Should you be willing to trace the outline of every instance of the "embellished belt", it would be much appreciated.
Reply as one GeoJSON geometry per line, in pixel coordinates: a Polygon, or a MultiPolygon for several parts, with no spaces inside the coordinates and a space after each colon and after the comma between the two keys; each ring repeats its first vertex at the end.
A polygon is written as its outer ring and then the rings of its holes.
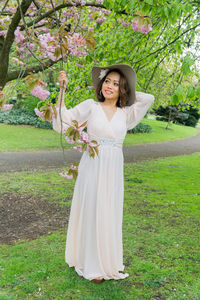
{"type": "Polygon", "coordinates": [[[122,148],[123,144],[123,141],[118,139],[102,138],[97,137],[92,135],[89,135],[89,138],[92,140],[96,140],[100,146],[110,146],[122,148]]]}

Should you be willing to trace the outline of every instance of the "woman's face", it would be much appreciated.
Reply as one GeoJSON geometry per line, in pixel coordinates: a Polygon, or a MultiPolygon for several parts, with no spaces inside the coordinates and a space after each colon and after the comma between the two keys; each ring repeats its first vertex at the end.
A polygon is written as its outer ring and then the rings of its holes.
{"type": "Polygon", "coordinates": [[[112,72],[108,74],[102,85],[102,93],[105,99],[111,100],[115,100],[117,101],[119,97],[119,86],[120,74],[116,72],[112,72]]]}

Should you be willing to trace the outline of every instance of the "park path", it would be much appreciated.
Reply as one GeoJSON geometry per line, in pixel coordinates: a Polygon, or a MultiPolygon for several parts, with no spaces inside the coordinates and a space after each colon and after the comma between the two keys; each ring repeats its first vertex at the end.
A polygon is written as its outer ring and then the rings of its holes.
{"type": "MultiPolygon", "coordinates": [[[[0,153],[0,172],[13,171],[38,170],[43,170],[51,168],[57,168],[64,167],[67,163],[71,163],[80,159],[81,153],[76,152],[74,151],[66,151],[63,156],[63,152],[30,152],[8,153],[0,153]]],[[[198,128],[198,134],[194,136],[178,140],[160,143],[146,144],[130,146],[123,146],[124,159],[125,163],[133,162],[137,162],[145,160],[150,160],[163,157],[183,155],[191,154],[196,152],[200,152],[200,128],[198,128]]]]}

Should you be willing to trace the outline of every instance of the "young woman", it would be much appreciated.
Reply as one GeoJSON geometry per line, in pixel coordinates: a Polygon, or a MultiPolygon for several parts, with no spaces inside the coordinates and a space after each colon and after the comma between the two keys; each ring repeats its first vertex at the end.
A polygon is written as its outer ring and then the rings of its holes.
{"type": "MultiPolygon", "coordinates": [[[[76,180],[70,213],[67,236],[65,258],[70,268],[74,266],[77,273],[85,278],[94,282],[102,282],[103,279],[107,280],[112,279],[124,279],[130,275],[124,272],[123,257],[122,230],[124,189],[123,164],[124,162],[122,149],[123,141],[128,130],[134,128],[142,119],[154,101],[154,96],[144,93],[135,91],[136,81],[136,75],[134,70],[129,65],[123,64],[119,64],[105,67],[93,67],[92,72],[92,78],[96,93],[97,101],[90,99],[85,100],[71,109],[67,110],[65,106],[61,91],[56,105],[58,113],[57,118],[53,122],[53,129],[59,132],[61,131],[61,124],[59,108],[61,105],[61,115],[63,132],[67,129],[66,123],[71,124],[72,120],[77,120],[80,125],[87,120],[87,131],[91,140],[96,140],[99,145],[99,154],[92,159],[87,152],[84,152],[80,161],[78,169],[78,176],[76,180]]],[[[67,81],[65,72],[61,71],[59,75],[59,83],[66,88],[67,81]]]]}

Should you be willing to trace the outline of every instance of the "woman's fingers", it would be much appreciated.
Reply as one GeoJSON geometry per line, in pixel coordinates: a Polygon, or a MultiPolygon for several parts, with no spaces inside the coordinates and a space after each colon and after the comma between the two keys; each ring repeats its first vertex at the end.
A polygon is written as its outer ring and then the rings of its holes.
{"type": "Polygon", "coordinates": [[[67,84],[67,79],[65,71],[60,71],[59,74],[58,80],[60,84],[63,84],[63,82],[65,87],[67,84]]]}

